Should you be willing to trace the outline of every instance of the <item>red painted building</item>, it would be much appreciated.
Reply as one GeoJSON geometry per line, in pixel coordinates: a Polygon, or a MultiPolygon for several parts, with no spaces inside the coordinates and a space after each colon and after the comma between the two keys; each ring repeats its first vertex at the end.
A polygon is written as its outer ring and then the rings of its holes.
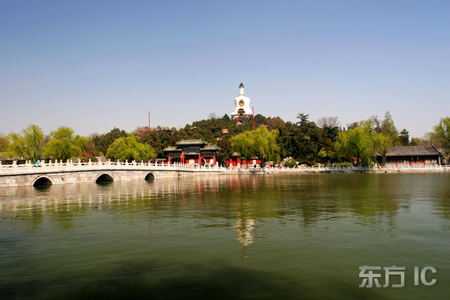
{"type": "Polygon", "coordinates": [[[193,140],[182,140],[176,143],[175,146],[171,146],[163,149],[164,153],[168,158],[168,162],[172,163],[176,162],[190,164],[216,164],[216,153],[221,149],[216,145],[210,145],[202,139],[195,139],[193,140]]]}
{"type": "Polygon", "coordinates": [[[239,153],[235,152],[230,156],[230,159],[226,161],[226,166],[229,167],[235,167],[239,165],[242,167],[251,167],[255,165],[259,165],[261,164],[261,160],[259,158],[255,157],[255,159],[245,160],[243,159],[239,153]]]}
{"type": "MultiPolygon", "coordinates": [[[[392,165],[399,166],[422,166],[441,165],[443,156],[441,152],[436,149],[433,145],[429,146],[397,146],[391,147],[389,151],[386,156],[386,166],[392,165]]],[[[377,159],[379,164],[383,163],[381,155],[377,154],[377,159]]]]}

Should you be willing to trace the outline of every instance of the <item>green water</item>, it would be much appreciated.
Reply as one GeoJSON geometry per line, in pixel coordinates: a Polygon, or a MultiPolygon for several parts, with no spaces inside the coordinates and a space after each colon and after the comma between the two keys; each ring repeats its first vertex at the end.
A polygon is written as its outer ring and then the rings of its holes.
{"type": "MultiPolygon", "coordinates": [[[[0,189],[0,299],[424,299],[446,299],[450,293],[450,174],[314,174],[310,175],[204,176],[175,179],[157,179],[151,182],[142,181],[116,182],[104,185],[90,184],[68,184],[39,189],[29,187],[0,189]],[[359,288],[363,281],[358,268],[363,265],[386,267],[398,266],[406,268],[404,287],[359,288]],[[414,285],[415,267],[433,266],[437,274],[427,273],[426,280],[436,279],[434,286],[414,285]]],[[[393,276],[390,283],[400,283],[400,276],[393,276]]],[[[379,281],[382,286],[385,281],[384,271],[376,272],[383,275],[379,281]]]]}

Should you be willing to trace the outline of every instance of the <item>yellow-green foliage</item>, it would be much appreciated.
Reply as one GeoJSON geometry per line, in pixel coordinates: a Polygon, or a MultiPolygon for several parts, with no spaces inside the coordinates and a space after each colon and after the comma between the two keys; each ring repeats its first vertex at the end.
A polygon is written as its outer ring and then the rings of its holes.
{"type": "Polygon", "coordinates": [[[240,153],[246,160],[251,159],[254,155],[260,158],[263,164],[269,160],[275,160],[279,148],[276,139],[279,134],[277,130],[269,131],[267,128],[263,127],[252,131],[248,131],[241,133],[237,135],[232,138],[232,145],[236,152],[240,153]]]}
{"type": "Polygon", "coordinates": [[[126,160],[147,161],[150,159],[154,159],[156,156],[154,149],[150,147],[150,145],[139,143],[139,138],[133,134],[128,134],[127,137],[123,137],[116,140],[114,142],[108,149],[106,156],[107,157],[113,160],[117,160],[118,159],[122,161],[126,160]]]}

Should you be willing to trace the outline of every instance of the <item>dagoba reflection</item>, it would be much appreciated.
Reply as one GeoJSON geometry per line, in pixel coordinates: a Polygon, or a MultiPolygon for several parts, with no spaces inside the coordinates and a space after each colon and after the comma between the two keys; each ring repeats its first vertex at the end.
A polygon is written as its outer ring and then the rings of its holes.
{"type": "Polygon", "coordinates": [[[237,219],[234,226],[233,227],[236,231],[239,234],[236,236],[236,240],[237,240],[245,247],[253,243],[253,239],[256,238],[252,235],[252,231],[256,230],[256,220],[252,219],[237,219]]]}

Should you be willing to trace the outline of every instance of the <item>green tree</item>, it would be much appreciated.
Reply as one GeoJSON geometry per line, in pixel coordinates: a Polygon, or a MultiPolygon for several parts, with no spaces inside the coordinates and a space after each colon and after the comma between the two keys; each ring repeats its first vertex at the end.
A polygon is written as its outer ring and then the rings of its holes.
{"type": "Polygon", "coordinates": [[[151,148],[153,148],[156,154],[156,157],[164,157],[163,149],[167,147],[172,146],[179,140],[179,132],[175,128],[169,129],[169,128],[154,130],[148,130],[147,128],[143,129],[144,128],[137,128],[133,133],[140,138],[141,143],[150,145],[151,148]]]}
{"type": "Polygon", "coordinates": [[[228,160],[233,152],[233,148],[231,142],[231,136],[227,134],[222,137],[219,140],[217,144],[220,148],[220,149],[217,153],[217,160],[222,163],[228,160]]]}
{"type": "Polygon", "coordinates": [[[441,118],[439,123],[435,126],[433,127],[433,131],[430,135],[437,144],[437,146],[442,148],[446,150],[447,154],[447,160],[450,155],[450,117],[444,117],[446,118],[441,118]]]}
{"type": "Polygon", "coordinates": [[[290,156],[296,159],[301,163],[313,164],[318,157],[319,150],[323,147],[323,130],[313,122],[309,121],[309,115],[301,113],[296,117],[300,120],[296,123],[286,122],[284,127],[279,127],[279,134],[278,143],[280,146],[280,153],[283,157],[290,156]]]}
{"type": "Polygon", "coordinates": [[[20,134],[16,133],[10,133],[7,137],[11,142],[7,150],[7,153],[9,157],[13,158],[17,158],[21,159],[24,158],[25,154],[26,144],[25,138],[20,134]]]}
{"type": "Polygon", "coordinates": [[[77,146],[70,142],[66,139],[53,139],[43,147],[43,152],[46,158],[55,159],[66,161],[73,158],[77,158],[83,151],[77,146]]]}
{"type": "Polygon", "coordinates": [[[365,166],[369,166],[374,159],[375,156],[373,146],[373,141],[369,133],[363,127],[359,126],[345,131],[339,132],[338,137],[336,144],[336,149],[349,159],[356,158],[359,165],[365,166]]]}
{"type": "Polygon", "coordinates": [[[304,126],[308,124],[309,122],[310,124],[309,118],[309,114],[299,113],[297,116],[297,117],[299,120],[297,123],[297,125],[302,126],[304,126]]]}
{"type": "Polygon", "coordinates": [[[402,140],[396,128],[392,117],[389,111],[386,111],[383,121],[377,120],[379,119],[375,116],[370,119],[373,123],[373,132],[376,133],[381,133],[385,136],[389,138],[393,146],[397,146],[402,145],[402,140]]]}
{"type": "Polygon", "coordinates": [[[127,137],[123,137],[116,140],[114,142],[109,148],[107,152],[107,157],[113,160],[117,160],[118,159],[122,161],[126,160],[147,161],[156,158],[156,154],[154,150],[150,145],[146,144],[139,143],[139,138],[133,134],[128,134],[127,137]]]}
{"type": "Polygon", "coordinates": [[[266,162],[272,160],[277,162],[276,155],[278,152],[279,148],[277,144],[277,138],[279,134],[278,130],[274,130],[270,131],[265,127],[261,127],[251,132],[253,136],[254,142],[254,148],[255,154],[259,157],[261,161],[261,165],[264,166],[266,162]]]}
{"type": "Polygon", "coordinates": [[[247,131],[234,136],[231,140],[232,146],[236,152],[237,152],[242,156],[243,156],[246,161],[250,159],[255,155],[256,155],[255,150],[255,142],[254,137],[251,131],[247,131]]]}
{"type": "Polygon", "coordinates": [[[43,145],[44,139],[44,135],[42,130],[38,125],[31,124],[27,128],[23,130],[23,135],[26,143],[25,154],[28,159],[35,161],[41,158],[41,148],[43,145]]]}
{"type": "Polygon", "coordinates": [[[127,136],[127,133],[123,130],[118,129],[120,128],[113,128],[111,131],[106,134],[100,134],[102,135],[95,134],[91,137],[97,149],[102,153],[106,153],[109,147],[116,139],[127,136]]]}
{"type": "Polygon", "coordinates": [[[267,118],[260,114],[256,114],[254,118],[255,122],[255,126],[259,127],[259,126],[267,124],[267,118]]]}
{"type": "Polygon", "coordinates": [[[56,131],[52,131],[50,135],[52,139],[60,139],[58,140],[66,139],[70,142],[73,142],[75,138],[74,134],[74,130],[72,128],[65,126],[60,126],[56,131]]]}
{"type": "MultiPolygon", "coordinates": [[[[383,132],[383,128],[379,126],[379,122],[375,116],[371,118],[360,122],[358,126],[354,127],[345,131],[340,132],[338,136],[338,140],[336,144],[336,149],[348,159],[356,157],[359,165],[368,166],[374,161],[377,152],[382,158],[382,165],[384,165],[386,160],[386,154],[389,152],[390,148],[398,138],[396,134],[397,130],[385,130],[386,133],[383,132]]],[[[386,128],[394,128],[390,121],[386,122],[382,121],[386,128]]],[[[387,120],[391,119],[389,114],[387,111],[387,120]]]]}
{"type": "Polygon", "coordinates": [[[277,139],[279,132],[276,130],[269,131],[266,127],[262,127],[252,131],[248,131],[241,133],[237,135],[232,138],[232,146],[239,154],[243,156],[245,160],[249,160],[256,156],[261,160],[261,165],[264,166],[266,161],[272,160],[276,160],[276,154],[278,151],[277,139]]]}
{"type": "Polygon", "coordinates": [[[8,155],[13,158],[18,158],[29,159],[35,161],[41,158],[41,149],[43,145],[44,141],[44,137],[42,129],[36,125],[32,124],[22,131],[23,135],[15,133],[9,134],[7,138],[11,141],[7,151],[8,155]]]}
{"type": "Polygon", "coordinates": [[[74,144],[80,148],[82,152],[81,151],[81,156],[86,158],[95,156],[99,154],[99,152],[94,143],[92,139],[82,136],[77,135],[74,140],[74,144]]]}
{"type": "Polygon", "coordinates": [[[50,133],[51,140],[43,147],[43,153],[47,158],[56,159],[64,161],[74,158],[77,158],[82,153],[82,149],[75,143],[74,131],[71,127],[61,126],[57,130],[50,133]]]}
{"type": "Polygon", "coordinates": [[[383,120],[381,129],[381,133],[390,138],[390,140],[392,143],[392,145],[400,145],[401,143],[400,144],[399,134],[396,128],[392,117],[388,110],[386,111],[384,120],[383,120]]]}
{"type": "Polygon", "coordinates": [[[318,158],[319,156],[321,160],[321,163],[323,163],[323,159],[328,156],[328,155],[325,149],[323,148],[322,147],[318,154],[318,158]]]}
{"type": "Polygon", "coordinates": [[[389,151],[392,144],[392,141],[390,137],[386,136],[382,133],[378,133],[373,136],[373,145],[375,150],[378,151],[382,158],[382,163],[383,167],[386,163],[386,156],[389,151]]]}
{"type": "Polygon", "coordinates": [[[318,120],[317,123],[322,129],[322,139],[323,145],[322,149],[325,151],[326,155],[325,157],[322,157],[323,153],[319,151],[318,155],[321,159],[325,159],[327,157],[333,161],[336,161],[338,158],[335,149],[335,145],[338,134],[340,130],[338,126],[339,122],[337,117],[326,117],[328,118],[323,117],[318,120]]]}
{"type": "Polygon", "coordinates": [[[400,133],[399,137],[400,141],[400,144],[403,146],[410,146],[410,139],[409,132],[405,129],[403,129],[400,133]]]}
{"type": "Polygon", "coordinates": [[[1,153],[5,152],[3,153],[7,154],[6,152],[10,144],[10,140],[6,137],[2,136],[0,136],[0,153],[1,153]]]}

